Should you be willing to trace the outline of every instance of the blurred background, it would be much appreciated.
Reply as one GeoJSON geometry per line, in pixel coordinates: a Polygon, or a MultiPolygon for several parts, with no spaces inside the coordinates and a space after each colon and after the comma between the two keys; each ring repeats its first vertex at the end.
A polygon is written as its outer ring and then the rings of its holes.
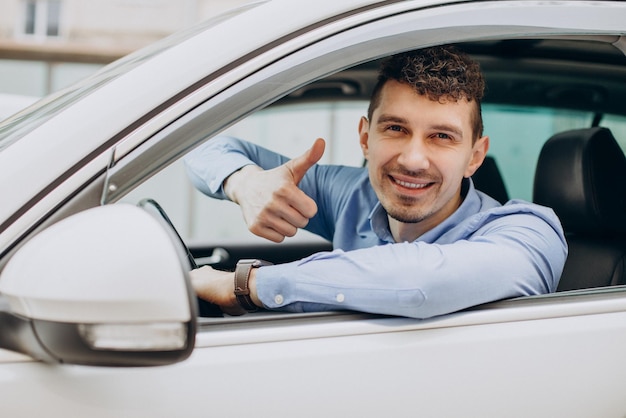
{"type": "Polygon", "coordinates": [[[246,0],[0,0],[0,119],[8,116],[38,98],[59,90],[93,73],[103,66],[133,51],[182,29],[250,1],[246,0]]]}

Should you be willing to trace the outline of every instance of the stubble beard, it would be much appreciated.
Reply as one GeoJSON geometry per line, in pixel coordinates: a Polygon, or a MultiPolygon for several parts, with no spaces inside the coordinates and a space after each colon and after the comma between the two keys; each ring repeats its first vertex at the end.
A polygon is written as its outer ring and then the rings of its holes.
{"type": "Polygon", "coordinates": [[[426,176],[422,173],[411,172],[400,168],[400,169],[391,170],[387,169],[382,172],[382,178],[380,190],[379,200],[389,217],[400,222],[410,224],[416,224],[423,221],[433,214],[432,208],[429,210],[422,207],[425,203],[420,199],[396,194],[391,184],[385,185],[384,181],[389,178],[392,173],[401,173],[413,177],[422,179],[430,177],[436,185],[437,181],[431,176],[426,176]]]}
{"type": "Polygon", "coordinates": [[[419,209],[410,207],[411,203],[415,204],[415,201],[411,199],[401,199],[406,201],[406,207],[402,207],[398,208],[397,206],[381,201],[381,204],[385,210],[388,216],[395,220],[403,223],[412,224],[416,224],[421,222],[425,219],[429,217],[432,213],[425,213],[419,209]]]}

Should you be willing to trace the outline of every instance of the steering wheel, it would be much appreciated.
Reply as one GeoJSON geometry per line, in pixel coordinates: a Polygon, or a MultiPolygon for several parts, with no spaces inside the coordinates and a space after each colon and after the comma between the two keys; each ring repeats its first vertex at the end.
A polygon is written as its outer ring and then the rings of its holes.
{"type": "MultiPolygon", "coordinates": [[[[138,205],[143,208],[164,220],[169,226],[174,233],[187,256],[191,270],[198,268],[198,266],[192,254],[164,210],[155,200],[147,198],[140,201],[138,205]]],[[[199,312],[199,316],[204,317],[221,317],[224,315],[218,305],[212,303],[197,297],[199,312]]]]}

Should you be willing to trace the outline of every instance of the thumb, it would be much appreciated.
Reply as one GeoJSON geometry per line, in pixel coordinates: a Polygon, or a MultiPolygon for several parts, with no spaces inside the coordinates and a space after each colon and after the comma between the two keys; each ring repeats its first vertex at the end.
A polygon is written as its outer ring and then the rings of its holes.
{"type": "Polygon", "coordinates": [[[284,165],[291,173],[296,185],[300,182],[308,170],[320,160],[323,155],[325,148],[325,141],[321,138],[317,138],[311,148],[307,150],[304,154],[289,161],[284,165]]]}

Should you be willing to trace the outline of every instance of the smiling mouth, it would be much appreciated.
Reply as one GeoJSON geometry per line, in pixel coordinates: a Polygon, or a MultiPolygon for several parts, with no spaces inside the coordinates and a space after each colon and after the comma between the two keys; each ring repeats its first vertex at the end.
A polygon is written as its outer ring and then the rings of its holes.
{"type": "Polygon", "coordinates": [[[433,184],[429,182],[427,183],[416,183],[399,180],[395,178],[392,177],[393,182],[398,185],[408,189],[423,189],[431,185],[433,184]]]}

